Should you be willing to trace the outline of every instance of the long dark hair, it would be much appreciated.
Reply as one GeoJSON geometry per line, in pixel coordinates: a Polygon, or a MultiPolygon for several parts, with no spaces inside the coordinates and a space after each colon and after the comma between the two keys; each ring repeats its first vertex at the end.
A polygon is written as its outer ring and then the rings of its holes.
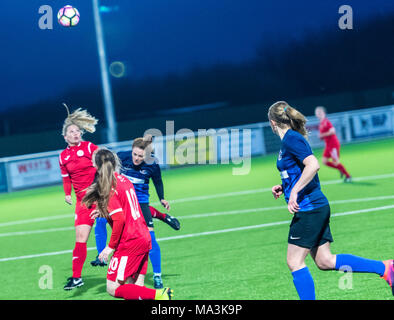
{"type": "Polygon", "coordinates": [[[100,217],[108,218],[108,203],[113,191],[116,187],[116,178],[115,173],[120,169],[119,160],[116,154],[107,149],[99,149],[94,153],[93,162],[97,169],[94,181],[91,186],[87,188],[87,192],[82,201],[89,209],[95,203],[99,212],[100,217]]]}

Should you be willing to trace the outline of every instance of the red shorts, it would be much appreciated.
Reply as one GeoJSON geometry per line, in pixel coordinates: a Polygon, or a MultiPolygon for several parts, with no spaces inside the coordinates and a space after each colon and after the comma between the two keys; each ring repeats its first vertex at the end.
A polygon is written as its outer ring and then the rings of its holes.
{"type": "Polygon", "coordinates": [[[114,253],[109,264],[107,275],[108,280],[116,282],[117,280],[122,281],[126,281],[130,277],[136,278],[140,274],[145,275],[147,271],[148,263],[149,252],[139,255],[131,254],[125,250],[119,250],[114,253]]]}
{"type": "Polygon", "coordinates": [[[95,220],[90,218],[90,213],[95,209],[95,205],[92,206],[89,210],[86,206],[81,203],[81,199],[77,198],[75,210],[75,226],[82,225],[88,225],[93,226],[95,220]]]}
{"type": "Polygon", "coordinates": [[[328,145],[330,146],[326,146],[323,153],[323,157],[328,158],[332,158],[336,160],[338,160],[340,155],[340,146],[338,145],[328,145]]]}

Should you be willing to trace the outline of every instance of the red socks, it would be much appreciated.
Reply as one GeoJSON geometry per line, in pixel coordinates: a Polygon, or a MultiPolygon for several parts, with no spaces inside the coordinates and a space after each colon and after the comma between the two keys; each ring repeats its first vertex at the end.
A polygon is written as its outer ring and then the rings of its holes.
{"type": "Polygon", "coordinates": [[[350,177],[350,174],[348,173],[343,165],[339,163],[340,164],[336,165],[332,162],[327,162],[326,165],[330,167],[334,168],[338,170],[348,178],[350,177]]]}
{"type": "Polygon", "coordinates": [[[72,266],[73,275],[72,277],[76,278],[80,278],[82,269],[87,256],[87,244],[85,243],[80,242],[76,242],[75,247],[73,251],[72,266]]]}
{"type": "Polygon", "coordinates": [[[151,289],[144,286],[140,286],[133,284],[125,284],[118,287],[115,292],[115,297],[120,298],[122,298],[128,300],[153,300],[155,299],[156,291],[155,289],[151,289]]]}
{"type": "Polygon", "coordinates": [[[149,206],[150,211],[153,218],[159,219],[164,221],[166,217],[166,214],[159,211],[153,207],[151,206],[149,206]]]}

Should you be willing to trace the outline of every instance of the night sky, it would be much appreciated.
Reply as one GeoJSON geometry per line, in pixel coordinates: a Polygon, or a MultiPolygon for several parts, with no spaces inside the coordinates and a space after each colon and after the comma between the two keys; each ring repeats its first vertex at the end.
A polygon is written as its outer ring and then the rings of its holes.
{"type": "MultiPolygon", "coordinates": [[[[296,40],[300,41],[310,33],[329,28],[338,28],[338,8],[345,3],[353,7],[355,33],[359,24],[372,17],[394,12],[394,1],[382,0],[328,0],[313,1],[279,0],[143,0],[102,0],[101,4],[113,7],[114,11],[102,14],[104,28],[108,62],[121,61],[126,65],[126,77],[135,79],[184,72],[198,66],[207,66],[225,62],[237,63],[253,58],[259,46],[269,46],[296,40]]],[[[0,111],[20,105],[29,104],[51,98],[75,88],[95,86],[100,83],[100,77],[91,0],[1,0],[2,24],[0,31],[1,94],[0,111]],[[69,4],[75,6],[81,13],[81,22],[76,28],[64,28],[57,23],[56,14],[60,7],[69,4]],[[53,30],[42,30],[38,27],[39,7],[46,4],[51,5],[54,12],[53,30]]]]}

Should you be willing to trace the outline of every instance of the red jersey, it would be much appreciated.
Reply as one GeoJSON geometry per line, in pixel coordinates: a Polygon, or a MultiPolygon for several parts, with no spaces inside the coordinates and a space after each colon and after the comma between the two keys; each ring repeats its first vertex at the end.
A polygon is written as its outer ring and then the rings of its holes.
{"type": "Polygon", "coordinates": [[[108,204],[109,217],[108,222],[113,229],[110,241],[108,246],[116,250],[122,250],[127,249],[130,254],[130,252],[136,255],[145,254],[151,249],[151,239],[147,225],[141,211],[133,185],[127,178],[122,175],[115,173],[117,179],[116,190],[113,191],[108,204]]]}
{"type": "Polygon", "coordinates": [[[69,146],[64,150],[61,153],[59,157],[59,163],[63,182],[64,190],[66,195],[71,195],[71,184],[73,185],[76,196],[81,199],[85,193],[80,191],[82,191],[91,185],[94,179],[96,171],[92,162],[92,154],[99,147],[88,141],[82,141],[76,146],[69,146]]]}
{"type": "MultiPolygon", "coordinates": [[[[331,122],[326,118],[325,118],[320,122],[319,126],[319,130],[320,134],[325,133],[327,133],[333,126],[331,122]]],[[[326,146],[335,146],[340,145],[339,141],[335,133],[332,135],[327,136],[321,139],[325,140],[326,146]]]]}

